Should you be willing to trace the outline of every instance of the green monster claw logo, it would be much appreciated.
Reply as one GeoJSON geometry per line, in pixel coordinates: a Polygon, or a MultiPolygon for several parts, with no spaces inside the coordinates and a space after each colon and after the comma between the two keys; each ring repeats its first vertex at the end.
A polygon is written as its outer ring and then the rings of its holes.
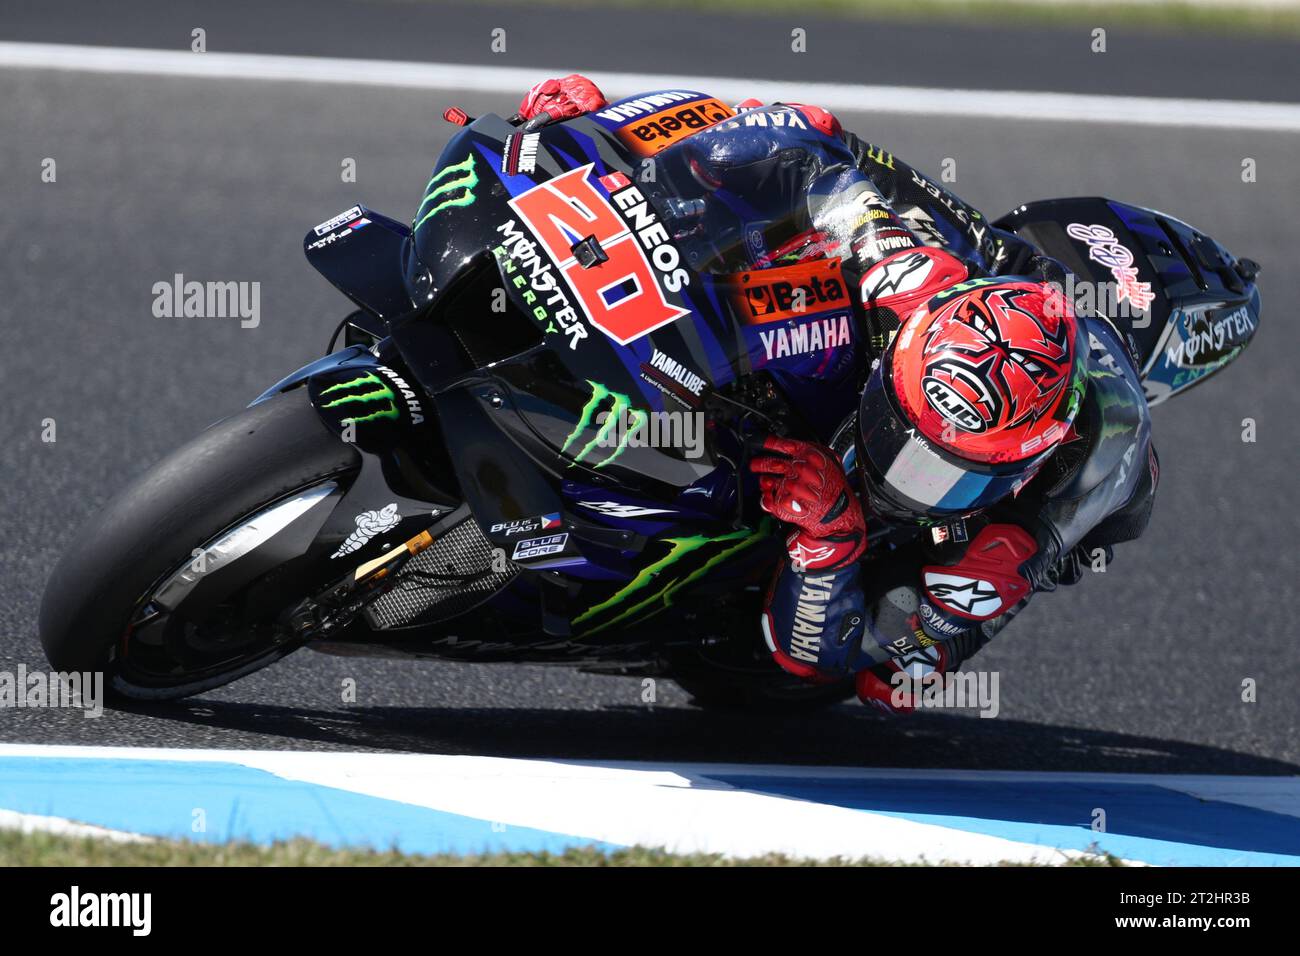
{"type": "Polygon", "coordinates": [[[602,384],[589,380],[587,384],[592,388],[592,396],[583,408],[579,422],[564,442],[560,452],[566,452],[585,430],[593,425],[596,412],[605,399],[611,399],[612,403],[595,436],[573,456],[574,463],[580,462],[598,446],[606,446],[614,429],[621,429],[614,444],[614,451],[592,466],[598,469],[616,460],[627,448],[628,439],[643,429],[648,421],[648,416],[643,410],[631,408],[631,401],[627,395],[611,391],[602,384]],[[628,427],[622,427],[626,418],[628,427]]]}
{"type": "Polygon", "coordinates": [[[865,155],[871,160],[877,164],[886,168],[894,169],[894,157],[889,153],[880,147],[866,144],[865,155]]]}
{"type": "Polygon", "coordinates": [[[417,219],[412,229],[417,229],[426,221],[444,209],[470,206],[475,200],[474,189],[479,183],[472,152],[462,162],[444,167],[433,174],[426,187],[425,195],[416,214],[417,219]],[[458,193],[438,202],[425,211],[425,207],[440,197],[446,197],[454,193],[458,193]]]}
{"type": "Polygon", "coordinates": [[[715,537],[699,535],[689,537],[661,539],[670,549],[665,555],[639,571],[635,578],[608,598],[576,616],[572,622],[575,627],[621,604],[630,597],[661,583],[659,579],[662,575],[667,579],[650,594],[641,598],[620,613],[581,635],[589,636],[634,616],[648,617],[671,607],[675,594],[736,554],[771,536],[773,525],[766,517],[757,529],[745,528],[715,537]],[[666,571],[684,558],[710,546],[716,546],[718,550],[684,576],[665,575],[666,571]]]}
{"type": "Polygon", "coordinates": [[[947,288],[935,294],[934,299],[944,299],[958,293],[963,293],[979,287],[1000,283],[1002,279],[995,277],[977,277],[947,288]]]}
{"type": "Polygon", "coordinates": [[[368,404],[374,402],[387,402],[387,407],[362,415],[342,419],[340,424],[344,425],[367,422],[379,419],[388,419],[395,420],[399,418],[395,395],[384,381],[369,371],[356,378],[334,385],[321,391],[321,397],[335,392],[353,389],[370,389],[353,394],[346,394],[323,405],[322,408],[330,408],[351,403],[368,404]]]}

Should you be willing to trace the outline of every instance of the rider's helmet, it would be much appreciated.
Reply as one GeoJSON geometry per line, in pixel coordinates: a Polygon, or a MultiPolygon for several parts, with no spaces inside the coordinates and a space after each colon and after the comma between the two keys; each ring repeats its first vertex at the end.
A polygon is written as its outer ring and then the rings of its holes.
{"type": "Polygon", "coordinates": [[[856,452],[859,473],[874,512],[890,520],[923,523],[975,513],[1020,490],[1068,435],[1081,402],[1086,381],[1087,342],[1080,322],[1057,287],[1030,279],[1002,277],[971,280],[935,294],[905,322],[872,370],[861,397],[856,452]]]}

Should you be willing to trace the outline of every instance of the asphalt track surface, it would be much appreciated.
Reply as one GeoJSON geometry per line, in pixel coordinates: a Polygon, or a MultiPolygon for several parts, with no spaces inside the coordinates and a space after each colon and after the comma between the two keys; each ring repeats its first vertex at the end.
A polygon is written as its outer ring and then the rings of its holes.
{"type": "Polygon", "coordinates": [[[1116,24],[1099,12],[1094,20],[1063,27],[1001,20],[984,23],[845,20],[803,10],[792,0],[786,13],[752,13],[738,0],[735,13],[609,6],[595,2],[569,10],[550,2],[437,2],[430,0],[125,0],[109,4],[93,0],[42,0],[6,12],[0,23],[0,39],[189,50],[193,28],[205,29],[207,50],[582,69],[971,89],[1051,91],[1300,102],[1300,71],[1295,68],[1297,45],[1294,39],[1218,32],[1177,35],[1116,24]],[[1093,29],[1106,29],[1106,53],[1093,53],[1093,29]],[[805,30],[806,52],[792,53],[792,29],[805,30]],[[505,50],[489,46],[497,29],[505,31],[505,50]]]}
{"type": "MultiPolygon", "coordinates": [[[[957,159],[956,190],[994,216],[1029,198],[1098,193],[1167,210],[1213,233],[1231,249],[1263,261],[1264,323],[1254,346],[1221,376],[1153,412],[1163,478],[1152,524],[1144,539],[1121,548],[1108,572],[1038,601],[977,660],[1000,674],[1002,707],[997,720],[943,714],[888,721],[852,704],[797,719],[714,714],[689,707],[683,693],[661,680],[654,705],[643,703],[641,682],[538,667],[448,665],[342,659],[302,651],[272,668],[189,702],[86,719],[74,712],[0,709],[0,738],[5,741],[231,748],[368,749],[572,758],[741,761],[892,766],[1204,773],[1295,773],[1300,765],[1300,666],[1295,627],[1297,560],[1295,364],[1300,332],[1283,304],[1300,299],[1294,259],[1300,249],[1300,177],[1296,135],[873,116],[866,111],[841,118],[926,171],[957,159]],[[1239,166],[1246,155],[1258,161],[1259,182],[1242,184],[1239,166]],[[357,680],[358,703],[341,703],[343,679],[357,680]],[[1258,702],[1240,701],[1246,678],[1258,682],[1258,702]],[[1257,422],[1257,442],[1240,440],[1246,417],[1257,422]]],[[[449,128],[437,118],[449,101],[476,113],[513,110],[514,103],[466,92],[447,93],[0,69],[0,171],[6,215],[0,223],[0,313],[6,410],[0,418],[0,671],[44,667],[34,624],[43,581],[80,522],[129,478],[209,422],[236,411],[277,377],[319,355],[346,303],[304,262],[300,237],[311,225],[358,201],[402,219],[410,214],[449,128]],[[261,323],[246,330],[234,319],[154,319],[151,286],[177,273],[189,279],[260,281],[261,323]],[[358,183],[338,181],[343,157],[357,160],[358,183]],[[44,157],[57,159],[57,183],[39,180],[44,157]],[[57,442],[40,441],[46,418],[57,421],[57,442]]]]}

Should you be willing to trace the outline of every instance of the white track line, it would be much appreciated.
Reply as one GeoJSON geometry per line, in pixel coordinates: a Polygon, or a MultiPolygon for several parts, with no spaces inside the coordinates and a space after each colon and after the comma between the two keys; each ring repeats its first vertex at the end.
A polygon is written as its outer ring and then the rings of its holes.
{"type": "MultiPolygon", "coordinates": [[[[759,80],[740,78],[606,72],[591,73],[607,94],[618,96],[664,88],[699,89],[733,102],[752,96],[765,101],[807,101],[835,110],[916,115],[1300,132],[1300,104],[1016,91],[961,90],[915,87],[759,80]]],[[[0,67],[272,81],[291,81],[438,90],[457,90],[513,97],[510,104],[540,77],[565,74],[581,64],[558,67],[512,67],[216,52],[197,52],[13,42],[0,42],[0,67]]]]}

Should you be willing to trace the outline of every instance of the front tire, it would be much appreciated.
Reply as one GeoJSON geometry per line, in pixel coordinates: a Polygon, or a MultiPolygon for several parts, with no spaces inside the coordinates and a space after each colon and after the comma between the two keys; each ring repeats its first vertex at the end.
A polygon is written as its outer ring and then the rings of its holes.
{"type": "MultiPolygon", "coordinates": [[[[141,609],[159,583],[192,557],[193,551],[280,498],[359,468],[358,452],[326,429],[301,388],[246,409],[214,425],[161,461],[103,507],[75,538],[49,577],[39,616],[40,637],[51,666],[56,671],[103,671],[110,691],[123,697],[158,700],[184,697],[228,683],[284,656],[298,646],[272,634],[266,622],[243,621],[236,615],[225,625],[232,633],[209,635],[214,657],[203,667],[186,666],[179,658],[169,667],[152,666],[147,674],[133,669],[127,635],[141,609]]],[[[285,607],[303,595],[284,593],[285,607]]]]}

